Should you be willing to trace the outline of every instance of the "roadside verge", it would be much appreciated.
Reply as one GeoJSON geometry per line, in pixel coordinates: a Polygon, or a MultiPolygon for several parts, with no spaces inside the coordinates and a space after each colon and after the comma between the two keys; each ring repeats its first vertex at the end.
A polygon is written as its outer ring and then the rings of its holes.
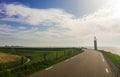
{"type": "Polygon", "coordinates": [[[111,52],[102,51],[100,49],[100,53],[101,51],[102,53],[104,57],[108,63],[111,69],[115,75],[116,77],[120,77],[120,66],[119,68],[120,61],[120,56],[119,56],[115,54],[109,53],[111,52]],[[119,61],[119,62],[118,63],[118,61],[119,61]]]}

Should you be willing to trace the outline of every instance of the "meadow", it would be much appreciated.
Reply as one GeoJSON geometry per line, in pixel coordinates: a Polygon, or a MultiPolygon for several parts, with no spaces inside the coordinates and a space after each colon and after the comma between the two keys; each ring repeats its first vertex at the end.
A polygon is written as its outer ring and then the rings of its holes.
{"type": "Polygon", "coordinates": [[[0,51],[0,71],[4,71],[3,70],[11,68],[16,66],[20,64],[21,56],[11,54],[7,53],[1,53],[0,51]]]}
{"type": "Polygon", "coordinates": [[[16,55],[9,54],[5,53],[0,53],[0,63],[6,63],[15,61],[20,59],[20,56],[16,55]]]}
{"type": "Polygon", "coordinates": [[[5,63],[0,63],[2,66],[2,68],[0,72],[0,77],[25,77],[30,74],[39,70],[45,69],[46,68],[50,66],[66,59],[76,55],[82,52],[83,52],[81,48],[16,48],[6,47],[8,48],[4,47],[1,47],[0,50],[1,53],[5,53],[13,55],[17,55],[21,57],[20,58],[18,62],[16,59],[16,62],[12,63],[11,62],[5,63]],[[29,58],[29,62],[28,60],[29,58]],[[11,67],[8,67],[9,66],[11,67]]]}

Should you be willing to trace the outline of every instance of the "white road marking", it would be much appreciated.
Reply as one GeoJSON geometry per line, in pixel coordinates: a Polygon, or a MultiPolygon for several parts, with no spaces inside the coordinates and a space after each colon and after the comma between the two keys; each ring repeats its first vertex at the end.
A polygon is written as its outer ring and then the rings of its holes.
{"type": "Polygon", "coordinates": [[[107,73],[109,73],[108,69],[107,68],[105,69],[107,73]]]}
{"type": "Polygon", "coordinates": [[[48,70],[53,68],[53,66],[49,67],[44,70],[48,70]]]}
{"type": "Polygon", "coordinates": [[[100,54],[102,58],[102,61],[105,62],[104,58],[102,54],[100,54]]]}
{"type": "Polygon", "coordinates": [[[73,59],[77,56],[75,56],[70,59],[73,59]]]}
{"type": "MultiPolygon", "coordinates": [[[[102,54],[103,53],[100,54],[103,62],[105,62],[105,60],[102,54]]],[[[105,68],[106,73],[110,73],[109,72],[108,68],[105,68]]]]}
{"type": "Polygon", "coordinates": [[[67,62],[70,60],[68,59],[66,60],[64,61],[67,62]]]}

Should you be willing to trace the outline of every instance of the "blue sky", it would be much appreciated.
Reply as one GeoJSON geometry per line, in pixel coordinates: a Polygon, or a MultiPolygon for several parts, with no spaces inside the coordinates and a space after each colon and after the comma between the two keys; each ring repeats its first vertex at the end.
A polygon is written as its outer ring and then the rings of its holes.
{"type": "Polygon", "coordinates": [[[120,44],[118,41],[120,41],[120,36],[119,32],[120,26],[119,22],[120,16],[120,8],[119,4],[120,2],[119,0],[113,1],[115,0],[0,0],[0,46],[9,45],[30,46],[40,47],[45,46],[92,46],[93,44],[93,40],[94,36],[98,36],[99,46],[119,46],[120,44]]]}

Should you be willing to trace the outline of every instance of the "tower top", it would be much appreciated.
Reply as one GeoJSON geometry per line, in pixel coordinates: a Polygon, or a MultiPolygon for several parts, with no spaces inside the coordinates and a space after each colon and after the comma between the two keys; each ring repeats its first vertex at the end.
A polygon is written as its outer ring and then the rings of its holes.
{"type": "Polygon", "coordinates": [[[96,40],[96,36],[95,35],[94,40],[96,40]]]}

